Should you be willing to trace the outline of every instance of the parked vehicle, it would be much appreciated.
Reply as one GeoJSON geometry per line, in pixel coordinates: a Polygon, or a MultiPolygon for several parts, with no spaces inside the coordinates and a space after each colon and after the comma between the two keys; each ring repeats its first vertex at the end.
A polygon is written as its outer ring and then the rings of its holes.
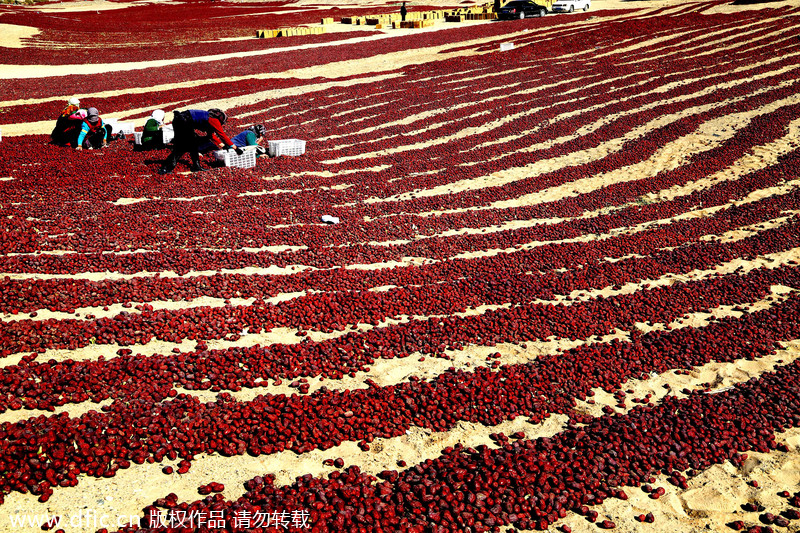
{"type": "Polygon", "coordinates": [[[591,4],[591,0],[556,0],[552,6],[552,11],[557,12],[564,12],[571,13],[579,9],[584,11],[588,11],[591,4]]]}
{"type": "Polygon", "coordinates": [[[501,7],[498,13],[498,18],[503,20],[520,19],[535,17],[542,17],[547,13],[547,9],[543,6],[538,4],[531,0],[513,0],[501,7]]]}

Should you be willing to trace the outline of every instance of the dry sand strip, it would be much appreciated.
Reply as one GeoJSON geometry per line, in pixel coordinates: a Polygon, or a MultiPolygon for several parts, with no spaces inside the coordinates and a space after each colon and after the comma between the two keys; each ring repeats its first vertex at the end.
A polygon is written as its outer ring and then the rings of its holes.
{"type": "MultiPolygon", "coordinates": [[[[476,209],[501,209],[558,200],[593,191],[621,180],[632,181],[646,177],[652,177],[663,171],[673,170],[687,163],[691,157],[707,152],[718,147],[735,136],[740,130],[748,126],[754,118],[800,102],[800,95],[793,95],[765,105],[756,111],[734,113],[706,121],[692,133],[681,137],[664,146],[646,160],[601,174],[584,178],[508,200],[499,200],[489,205],[443,211],[448,213],[476,209]]],[[[423,190],[416,190],[388,197],[371,197],[363,200],[364,203],[383,203],[400,202],[417,198],[439,196],[506,185],[523,179],[557,171],[565,168],[597,161],[622,150],[625,144],[638,138],[649,131],[665,127],[684,118],[747,99],[770,91],[762,87],[747,95],[708,104],[694,106],[673,114],[658,117],[632,129],[625,135],[602,143],[595,147],[501,171],[489,175],[449,183],[423,190]]],[[[544,150],[583,136],[620,117],[611,117],[607,119],[601,119],[583,131],[547,142],[525,151],[535,151],[544,150]]],[[[797,79],[780,83],[780,87],[788,87],[798,84],[797,79]]],[[[395,150],[414,149],[413,144],[395,150]]],[[[382,154],[372,153],[364,157],[377,157],[382,154]]],[[[475,132],[464,132],[469,136],[475,132]]]]}
{"type": "MultiPolygon", "coordinates": [[[[233,250],[224,248],[202,247],[196,248],[196,250],[217,252],[220,251],[238,251],[250,253],[268,252],[273,253],[277,253],[294,252],[308,249],[308,246],[284,245],[268,245],[259,247],[243,247],[233,250]]],[[[44,250],[46,251],[26,252],[13,252],[4,254],[0,254],[3,257],[38,257],[48,255],[53,255],[57,256],[75,254],[83,254],[88,253],[74,250],[44,250]]],[[[160,250],[152,249],[140,249],[131,250],[109,251],[99,252],[103,255],[114,255],[121,256],[139,254],[160,253],[160,250]]],[[[51,235],[52,238],[57,235],[51,235]]]]}
{"type": "Polygon", "coordinates": [[[94,281],[120,280],[133,279],[143,277],[176,277],[188,278],[202,276],[211,276],[215,274],[242,274],[267,276],[272,275],[291,275],[306,270],[316,270],[316,268],[302,265],[290,265],[283,267],[272,265],[268,267],[248,267],[236,269],[221,269],[217,271],[192,271],[185,274],[179,275],[173,271],[163,271],[159,272],[143,271],[132,274],[122,274],[115,272],[85,272],[77,274],[52,274],[30,273],[0,273],[0,277],[8,277],[12,279],[70,279],[79,278],[94,281]]]}
{"type": "MultiPolygon", "coordinates": [[[[144,304],[151,306],[153,311],[168,310],[183,310],[201,308],[243,307],[252,305],[255,301],[256,297],[244,298],[226,298],[206,296],[201,296],[190,300],[150,300],[146,302],[131,302],[129,307],[122,303],[117,303],[101,307],[91,306],[76,308],[74,313],[42,309],[36,310],[37,316],[32,317],[30,313],[19,313],[15,315],[4,315],[0,321],[5,322],[14,322],[22,320],[44,321],[52,319],[60,320],[77,319],[83,318],[89,320],[115,317],[121,313],[140,314],[138,307],[144,304]]],[[[263,299],[266,304],[275,304],[307,295],[319,291],[308,290],[289,293],[281,293],[275,296],[263,299]]]]}
{"type": "MultiPolygon", "coordinates": [[[[508,434],[521,431],[530,439],[557,435],[565,427],[566,415],[552,415],[540,424],[531,424],[524,416],[492,427],[462,422],[449,431],[439,433],[413,426],[401,437],[375,439],[369,452],[360,451],[353,441],[325,451],[316,450],[299,456],[293,452],[283,452],[260,457],[205,455],[195,458],[189,474],[164,476],[160,468],[170,463],[135,465],[126,470],[120,470],[113,479],[82,477],[77,488],[58,489],[46,504],[37,503],[34,496],[11,493],[6,498],[6,503],[19,514],[58,514],[69,517],[81,509],[92,509],[112,517],[135,515],[145,506],[171,492],[184,502],[199,499],[195,488],[213,481],[225,483],[226,489],[223,494],[233,500],[242,493],[242,483],[256,476],[270,473],[276,476],[276,486],[291,484],[297,476],[309,473],[316,476],[324,476],[335,469],[321,465],[325,459],[343,457],[346,465],[357,464],[364,472],[375,475],[384,470],[398,470],[397,461],[402,459],[411,466],[439,456],[443,448],[460,443],[466,447],[484,445],[493,448],[497,447],[487,435],[497,432],[508,434]],[[141,483],[142,479],[160,481],[156,483],[141,483]]],[[[636,387],[637,394],[654,394],[651,403],[657,403],[665,395],[679,389],[703,390],[707,381],[726,387],[749,380],[800,357],[800,340],[787,343],[777,354],[754,361],[737,361],[730,363],[710,363],[691,371],[689,375],[678,375],[671,371],[642,380],[631,380],[623,388],[636,387]]],[[[608,516],[632,512],[638,508],[652,509],[656,504],[637,497],[641,491],[629,487],[627,491],[632,498],[628,502],[608,501],[600,509],[608,516]]],[[[683,512],[682,505],[675,508],[669,500],[671,492],[658,504],[683,512]]],[[[684,495],[690,501],[697,501],[693,486],[684,495]]],[[[596,396],[594,408],[599,408],[606,399],[596,396]]],[[[710,478],[718,483],[724,481],[726,476],[715,475],[710,478]]],[[[798,440],[800,431],[794,431],[787,437],[798,440]]],[[[709,472],[698,477],[706,486],[709,472]]],[[[797,465],[796,444],[792,460],[797,465]]],[[[0,515],[0,526],[9,517],[0,515]]],[[[578,517],[569,516],[565,520],[583,520],[578,517]]],[[[775,452],[764,457],[782,457],[775,452]]],[[[726,469],[724,464],[709,471],[715,473],[717,468],[726,469]]]]}

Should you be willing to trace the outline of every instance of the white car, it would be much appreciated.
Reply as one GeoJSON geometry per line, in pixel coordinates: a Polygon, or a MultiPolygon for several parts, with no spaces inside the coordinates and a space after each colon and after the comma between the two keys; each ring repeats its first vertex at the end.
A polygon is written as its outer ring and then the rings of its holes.
{"type": "Polygon", "coordinates": [[[582,8],[583,11],[588,11],[591,4],[591,0],[558,0],[552,4],[551,12],[564,12],[571,13],[582,8]]]}

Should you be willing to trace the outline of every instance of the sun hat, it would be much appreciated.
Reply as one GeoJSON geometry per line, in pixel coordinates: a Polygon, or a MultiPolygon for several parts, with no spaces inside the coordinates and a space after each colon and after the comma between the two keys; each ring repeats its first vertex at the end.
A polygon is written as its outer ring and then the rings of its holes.
{"type": "Polygon", "coordinates": [[[208,110],[209,117],[217,119],[221,124],[225,124],[227,120],[227,115],[221,110],[217,108],[213,108],[208,110]]]}
{"type": "Polygon", "coordinates": [[[72,97],[68,100],[68,104],[71,105],[78,106],[80,103],[79,99],[76,97],[72,97]]]}
{"type": "Polygon", "coordinates": [[[265,126],[260,124],[256,124],[256,125],[251,126],[250,130],[251,129],[257,137],[262,137],[266,136],[266,130],[265,126]]]}
{"type": "Polygon", "coordinates": [[[87,121],[93,123],[98,121],[99,119],[99,113],[97,109],[93,107],[87,109],[87,121]]]}
{"type": "Polygon", "coordinates": [[[165,113],[162,109],[157,109],[152,112],[151,118],[155,120],[159,123],[163,123],[165,117],[165,113]]]}

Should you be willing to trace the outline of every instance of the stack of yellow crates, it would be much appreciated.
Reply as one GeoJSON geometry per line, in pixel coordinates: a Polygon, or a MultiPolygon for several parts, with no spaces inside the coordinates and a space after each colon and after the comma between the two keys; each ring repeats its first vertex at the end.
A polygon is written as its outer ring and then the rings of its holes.
{"type": "Polygon", "coordinates": [[[315,26],[311,27],[296,27],[282,28],[275,30],[257,30],[256,33],[257,38],[265,38],[286,37],[307,35],[320,34],[325,33],[325,28],[321,26],[315,26]]]}

